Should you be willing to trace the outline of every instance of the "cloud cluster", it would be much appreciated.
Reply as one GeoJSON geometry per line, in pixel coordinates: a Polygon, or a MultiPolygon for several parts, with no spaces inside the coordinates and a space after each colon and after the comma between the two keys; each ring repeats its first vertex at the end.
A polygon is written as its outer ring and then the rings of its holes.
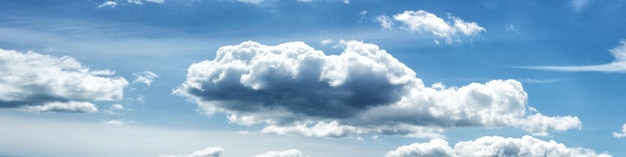
{"type": "Polygon", "coordinates": [[[278,151],[271,151],[261,154],[255,155],[252,157],[304,157],[300,150],[294,149],[288,149],[290,150],[278,151]]]}
{"type": "Polygon", "coordinates": [[[592,157],[610,157],[611,155],[603,153],[597,155],[593,150],[581,148],[570,148],[561,143],[558,143],[552,140],[548,141],[544,141],[530,136],[524,136],[521,138],[506,138],[498,136],[485,136],[472,141],[461,141],[454,145],[452,149],[445,140],[439,139],[433,139],[427,143],[416,143],[409,145],[401,146],[394,150],[387,153],[385,157],[460,157],[464,157],[471,156],[482,157],[486,156],[501,157],[515,156],[522,157],[537,157],[552,156],[556,157],[563,156],[592,157]]]}
{"type": "Polygon", "coordinates": [[[201,150],[197,150],[189,154],[168,155],[162,155],[159,157],[219,157],[224,151],[224,149],[220,147],[208,147],[206,148],[201,150]]]}
{"type": "Polygon", "coordinates": [[[622,73],[626,72],[626,40],[620,40],[620,45],[614,48],[609,50],[611,55],[616,59],[610,63],[597,65],[592,65],[570,66],[517,66],[516,68],[528,69],[541,70],[552,71],[575,72],[618,72],[622,73]]]}
{"type": "Polygon", "coordinates": [[[74,59],[69,57],[55,57],[32,52],[21,53],[21,52],[0,49],[0,90],[0,108],[23,108],[34,111],[43,112],[51,111],[58,112],[96,112],[98,108],[91,102],[96,101],[109,101],[118,100],[123,97],[123,89],[129,84],[123,77],[113,77],[114,73],[108,70],[92,70],[82,65],[74,59]]]}
{"type": "Polygon", "coordinates": [[[626,122],[622,127],[622,128],[621,132],[613,132],[613,136],[617,138],[621,138],[626,137],[626,122]]]}
{"type": "MultiPolygon", "coordinates": [[[[401,29],[409,31],[430,33],[438,38],[444,39],[448,44],[458,39],[458,37],[462,35],[467,36],[472,36],[482,32],[486,31],[486,29],[482,27],[475,22],[466,22],[460,18],[453,16],[449,15],[447,20],[443,19],[432,13],[423,10],[413,11],[407,11],[397,14],[393,16],[393,20],[402,23],[401,29]]],[[[380,23],[383,28],[387,29],[391,29],[394,24],[391,18],[385,15],[379,15],[375,20],[380,23]]]]}
{"type": "Polygon", "coordinates": [[[192,64],[188,69],[187,80],[173,92],[197,102],[200,109],[210,114],[216,112],[226,112],[231,122],[246,125],[262,123],[266,124],[263,133],[299,135],[321,137],[340,137],[364,134],[389,134],[422,137],[440,137],[444,129],[458,127],[484,127],[491,128],[511,126],[520,128],[536,135],[546,135],[551,131],[562,131],[583,127],[578,118],[573,116],[552,117],[533,112],[527,112],[527,95],[520,82],[513,80],[494,80],[484,83],[473,83],[459,87],[447,87],[441,83],[425,86],[412,70],[377,45],[354,41],[343,41],[344,51],[337,55],[327,55],[301,42],[292,42],[271,46],[249,41],[237,45],[221,47],[217,52],[215,59],[192,64]]]}

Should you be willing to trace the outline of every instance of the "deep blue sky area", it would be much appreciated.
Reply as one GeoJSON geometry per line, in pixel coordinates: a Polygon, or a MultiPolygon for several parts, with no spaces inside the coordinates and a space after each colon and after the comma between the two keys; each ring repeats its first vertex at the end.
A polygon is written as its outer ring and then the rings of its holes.
{"type": "Polygon", "coordinates": [[[0,156],[122,156],[197,157],[201,156],[312,157],[380,156],[391,157],[426,156],[545,156],[625,156],[626,134],[626,93],[620,91],[626,88],[626,2],[615,0],[514,1],[508,0],[451,1],[405,0],[391,1],[373,0],[30,0],[4,0],[0,4],[0,156]]]}

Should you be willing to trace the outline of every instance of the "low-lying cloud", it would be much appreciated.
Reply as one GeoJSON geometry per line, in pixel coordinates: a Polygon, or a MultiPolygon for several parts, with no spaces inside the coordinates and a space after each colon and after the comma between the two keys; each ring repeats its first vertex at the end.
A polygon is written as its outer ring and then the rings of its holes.
{"type": "Polygon", "coordinates": [[[10,50],[0,50],[0,92],[0,108],[23,108],[34,111],[43,112],[53,111],[54,112],[97,112],[97,107],[92,103],[95,101],[112,101],[121,99],[123,96],[123,89],[129,84],[124,78],[113,76],[114,72],[107,70],[92,70],[70,57],[57,57],[31,52],[24,53],[10,50]]]}
{"type": "Polygon", "coordinates": [[[200,109],[209,114],[216,112],[226,112],[230,121],[238,124],[249,125],[263,123],[267,125],[261,132],[273,134],[285,134],[321,137],[341,137],[365,134],[389,134],[422,137],[442,137],[441,133],[447,128],[464,127],[476,127],[493,128],[510,126],[520,128],[536,135],[548,135],[550,131],[564,131],[583,126],[576,116],[546,116],[536,112],[528,112],[527,95],[520,82],[513,80],[494,80],[483,83],[473,83],[458,87],[446,87],[442,82],[427,87],[412,70],[377,45],[355,41],[341,42],[346,49],[339,55],[328,55],[301,42],[291,42],[270,46],[250,41],[236,45],[221,47],[217,52],[215,59],[192,64],[188,69],[187,80],[173,92],[197,102],[200,109]]]}
{"type": "Polygon", "coordinates": [[[401,146],[387,153],[385,157],[461,157],[474,156],[507,157],[511,156],[522,157],[559,156],[595,157],[610,157],[611,155],[604,153],[597,154],[593,150],[582,148],[574,148],[568,147],[561,143],[558,143],[552,140],[548,141],[544,141],[530,136],[524,136],[521,138],[506,138],[498,136],[485,136],[472,141],[461,141],[455,144],[454,147],[450,147],[447,141],[440,139],[433,139],[426,143],[416,143],[409,145],[401,146]]]}

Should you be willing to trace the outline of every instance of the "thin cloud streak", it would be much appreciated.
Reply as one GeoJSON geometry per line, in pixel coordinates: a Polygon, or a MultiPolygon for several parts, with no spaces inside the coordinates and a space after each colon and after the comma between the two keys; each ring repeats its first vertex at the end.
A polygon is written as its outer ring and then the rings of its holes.
{"type": "Polygon", "coordinates": [[[621,40],[619,46],[609,50],[610,52],[616,59],[612,62],[607,64],[593,65],[569,66],[514,66],[514,68],[526,69],[539,70],[550,71],[573,72],[613,72],[626,73],[626,40],[621,40]]]}

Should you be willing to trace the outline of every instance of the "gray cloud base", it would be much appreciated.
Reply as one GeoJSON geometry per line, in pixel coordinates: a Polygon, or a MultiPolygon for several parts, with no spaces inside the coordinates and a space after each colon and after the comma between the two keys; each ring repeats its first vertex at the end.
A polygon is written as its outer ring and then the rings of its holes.
{"type": "Polygon", "coordinates": [[[268,124],[261,132],[273,134],[291,134],[326,137],[342,137],[366,133],[397,134],[421,137],[441,135],[442,129],[456,127],[498,127],[509,126],[518,127],[537,135],[547,135],[549,131],[563,131],[582,126],[578,118],[573,116],[553,117],[527,112],[527,95],[520,82],[513,80],[494,80],[484,83],[474,83],[459,87],[447,87],[440,82],[430,87],[425,86],[412,70],[377,45],[354,41],[341,41],[340,46],[346,47],[343,53],[336,55],[327,55],[301,42],[290,42],[271,46],[249,41],[237,45],[221,47],[217,52],[215,59],[192,64],[188,69],[187,80],[173,93],[193,99],[206,113],[227,112],[229,121],[246,125],[260,123],[268,124]]]}

